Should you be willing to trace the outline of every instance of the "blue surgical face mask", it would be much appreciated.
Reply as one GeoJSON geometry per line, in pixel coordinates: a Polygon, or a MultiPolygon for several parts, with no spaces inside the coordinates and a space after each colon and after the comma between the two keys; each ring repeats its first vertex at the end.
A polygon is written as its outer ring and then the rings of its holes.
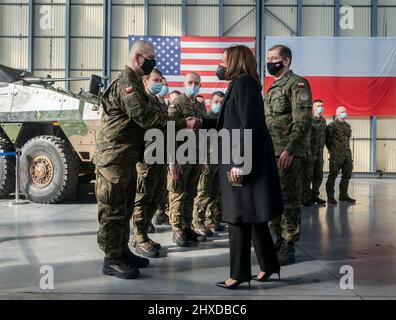
{"type": "Polygon", "coordinates": [[[214,104],[214,102],[211,106],[211,109],[214,113],[218,113],[220,109],[220,104],[214,104]]]}
{"type": "Polygon", "coordinates": [[[163,85],[161,91],[159,93],[160,96],[165,97],[168,93],[169,91],[169,87],[165,85],[163,85]]]}
{"type": "Polygon", "coordinates": [[[162,89],[162,84],[160,83],[156,83],[152,84],[150,89],[152,93],[152,94],[156,95],[155,94],[161,93],[160,92],[162,89]]]}
{"type": "Polygon", "coordinates": [[[187,95],[191,97],[197,95],[200,89],[198,86],[187,86],[185,90],[186,90],[187,95]]]}
{"type": "Polygon", "coordinates": [[[318,115],[319,114],[322,114],[324,109],[322,108],[324,107],[317,107],[316,111],[318,115]]]}
{"type": "Polygon", "coordinates": [[[343,112],[340,114],[340,118],[342,119],[346,119],[347,117],[347,112],[343,112]]]}

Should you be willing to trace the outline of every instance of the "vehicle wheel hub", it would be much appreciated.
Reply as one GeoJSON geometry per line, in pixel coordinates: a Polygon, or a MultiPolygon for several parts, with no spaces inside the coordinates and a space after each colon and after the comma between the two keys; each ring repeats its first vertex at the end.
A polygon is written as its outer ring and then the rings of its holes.
{"type": "Polygon", "coordinates": [[[53,166],[52,162],[48,156],[44,155],[39,155],[32,158],[29,168],[30,177],[34,184],[38,187],[43,188],[49,185],[52,181],[54,172],[53,170],[53,166]]]}

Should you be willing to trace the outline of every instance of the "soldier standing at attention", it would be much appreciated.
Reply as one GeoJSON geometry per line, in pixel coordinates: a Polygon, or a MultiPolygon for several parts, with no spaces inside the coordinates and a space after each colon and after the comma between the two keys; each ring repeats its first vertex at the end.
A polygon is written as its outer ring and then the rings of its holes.
{"type": "MultiPolygon", "coordinates": [[[[153,224],[156,225],[160,225],[164,224],[169,225],[169,216],[168,211],[169,213],[168,202],[168,191],[166,186],[165,185],[165,190],[163,194],[163,198],[161,200],[158,208],[153,219],[153,224]]],[[[176,90],[175,90],[170,93],[168,103],[166,106],[167,110],[171,104],[173,104],[176,98],[181,95],[180,91],[176,90]]]]}
{"type": "MultiPolygon", "coordinates": [[[[167,169],[165,163],[158,163],[148,164],[144,159],[142,162],[138,162],[136,167],[137,173],[137,186],[133,216],[132,216],[134,235],[132,245],[138,253],[150,258],[155,258],[159,257],[159,251],[162,246],[148,237],[149,229],[152,226],[151,221],[160,202],[163,199],[166,187],[166,181],[167,169]]],[[[149,76],[144,76],[142,79],[149,101],[149,106],[166,117],[167,111],[164,105],[156,95],[160,93],[163,87],[162,79],[162,74],[157,69],[153,69],[149,76]]],[[[152,145],[154,140],[145,142],[145,158],[153,153],[152,145]]]]}
{"type": "MultiPolygon", "coordinates": [[[[188,163],[181,165],[177,164],[170,164],[170,171],[168,175],[169,206],[170,222],[172,226],[173,236],[173,242],[182,247],[188,246],[190,241],[196,242],[205,241],[206,237],[196,233],[192,228],[193,212],[193,207],[194,199],[196,195],[198,182],[203,166],[198,163],[199,144],[197,138],[197,162],[193,163],[188,163]]],[[[201,80],[200,75],[194,72],[190,72],[185,77],[184,84],[185,92],[179,96],[169,108],[168,112],[172,119],[182,119],[186,117],[204,118],[206,114],[206,110],[204,104],[198,102],[196,98],[200,88],[201,80]]]]}
{"type": "Polygon", "coordinates": [[[271,227],[277,238],[275,246],[278,251],[279,262],[283,265],[294,263],[295,259],[295,252],[294,243],[299,240],[301,223],[302,170],[302,164],[306,155],[306,137],[311,126],[312,108],[312,96],[310,86],[307,80],[295,74],[289,69],[292,59],[292,52],[287,46],[277,45],[268,50],[267,66],[268,72],[275,77],[275,81],[270,87],[265,97],[265,108],[266,122],[271,134],[277,159],[285,208],[281,216],[276,216],[272,222],[271,227]]]}
{"type": "MultiPolygon", "coordinates": [[[[199,179],[197,195],[194,201],[193,220],[194,230],[199,234],[207,236],[212,236],[214,231],[222,231],[224,230],[220,224],[221,219],[220,212],[220,185],[218,168],[218,164],[209,164],[208,169],[202,172],[199,179]]],[[[213,93],[211,99],[210,98],[211,107],[207,114],[206,118],[217,119],[221,104],[224,97],[224,92],[218,91],[213,93]]]]}
{"type": "Polygon", "coordinates": [[[326,120],[322,117],[323,109],[323,104],[322,100],[315,100],[313,103],[313,112],[311,129],[309,135],[307,145],[310,149],[310,153],[307,157],[306,165],[304,166],[303,181],[303,206],[311,206],[315,203],[323,205],[326,201],[319,198],[320,194],[319,190],[323,179],[323,152],[325,141],[326,120]],[[312,184],[312,190],[311,187],[311,182],[312,184]]]}
{"type": "Polygon", "coordinates": [[[312,191],[311,189],[312,202],[322,205],[326,203],[326,201],[320,198],[320,192],[319,190],[323,180],[323,166],[324,162],[323,157],[323,152],[325,143],[326,121],[322,115],[324,111],[323,100],[315,100],[313,104],[313,114],[311,132],[311,141],[312,163],[312,191]]]}
{"type": "MultiPolygon", "coordinates": [[[[164,114],[158,112],[148,106],[148,98],[141,83],[140,77],[151,72],[156,64],[154,47],[150,43],[143,41],[136,41],[130,50],[128,64],[107,89],[102,96],[102,102],[103,112],[101,122],[101,129],[98,136],[94,161],[96,168],[96,176],[95,191],[98,203],[98,210],[99,230],[97,236],[99,247],[105,252],[105,257],[102,270],[104,274],[126,279],[131,279],[139,276],[139,268],[146,267],[149,263],[148,259],[135,256],[130,250],[128,245],[130,233],[130,221],[133,211],[136,188],[136,163],[142,160],[144,148],[144,130],[153,127],[166,128],[167,118],[164,114]]],[[[180,128],[187,127],[196,129],[197,119],[178,119],[176,126],[180,128]]]]}
{"type": "Polygon", "coordinates": [[[339,196],[339,200],[345,202],[355,204],[356,200],[349,197],[348,190],[349,181],[351,177],[353,168],[352,153],[350,147],[350,140],[352,131],[350,126],[346,121],[347,115],[347,111],[345,107],[341,106],[337,108],[336,113],[337,119],[327,126],[325,140],[326,146],[330,153],[329,166],[329,175],[326,184],[326,188],[328,200],[328,203],[337,204],[337,202],[334,197],[334,193],[335,181],[340,171],[342,172],[341,180],[339,186],[340,191],[339,196]]]}

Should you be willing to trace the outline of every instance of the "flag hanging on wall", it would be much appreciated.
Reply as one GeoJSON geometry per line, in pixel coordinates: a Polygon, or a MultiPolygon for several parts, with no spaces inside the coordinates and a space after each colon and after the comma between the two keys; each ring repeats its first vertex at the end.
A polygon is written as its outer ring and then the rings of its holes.
{"type": "Polygon", "coordinates": [[[254,51],[255,49],[255,37],[218,37],[198,36],[194,37],[188,36],[141,36],[131,35],[129,38],[129,49],[136,40],[144,40],[153,44],[156,52],[157,66],[167,80],[169,84],[170,91],[175,90],[183,91],[183,87],[184,75],[191,71],[194,71],[200,74],[202,83],[200,93],[205,99],[209,99],[211,95],[214,91],[220,91],[225,92],[229,83],[225,81],[219,81],[216,75],[216,69],[221,60],[223,50],[229,46],[241,44],[248,47],[254,51]]]}
{"type": "MultiPolygon", "coordinates": [[[[267,49],[276,44],[283,44],[289,46],[294,54],[291,68],[295,73],[306,78],[310,83],[314,99],[322,99],[325,106],[325,115],[332,116],[338,106],[345,106],[348,110],[348,114],[356,116],[387,116],[396,115],[396,38],[341,38],[281,37],[267,37],[266,42],[267,49]]],[[[265,91],[267,91],[274,78],[267,77],[265,83],[265,91]]]]}

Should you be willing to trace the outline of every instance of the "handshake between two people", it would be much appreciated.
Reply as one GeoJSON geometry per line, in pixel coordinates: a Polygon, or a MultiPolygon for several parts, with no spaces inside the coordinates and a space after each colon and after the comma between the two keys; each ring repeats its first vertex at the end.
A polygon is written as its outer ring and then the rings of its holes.
{"type": "Polygon", "coordinates": [[[202,129],[202,120],[198,118],[194,117],[190,116],[192,117],[188,117],[184,120],[186,120],[186,128],[191,129],[195,131],[198,131],[201,127],[202,129]]]}

